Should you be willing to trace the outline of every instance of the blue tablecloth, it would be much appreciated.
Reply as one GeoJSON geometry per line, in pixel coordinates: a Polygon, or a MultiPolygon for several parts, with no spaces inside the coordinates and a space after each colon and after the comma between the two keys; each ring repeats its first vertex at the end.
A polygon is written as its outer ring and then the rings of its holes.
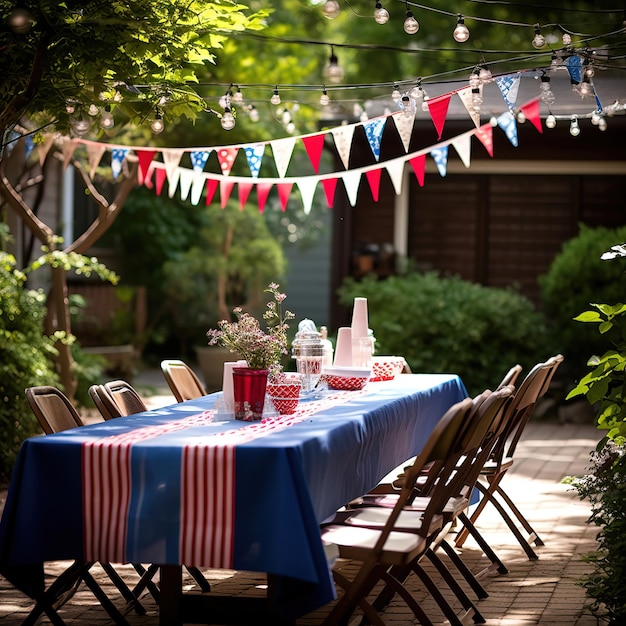
{"type": "Polygon", "coordinates": [[[436,421],[453,404],[468,395],[457,375],[400,375],[394,381],[369,383],[363,392],[344,392],[340,403],[323,402],[321,411],[297,419],[284,417],[262,423],[216,421],[210,417],[215,395],[131,416],[27,440],[20,450],[0,526],[0,572],[19,588],[35,598],[43,588],[43,562],[68,559],[192,565],[258,571],[303,582],[308,591],[297,603],[302,614],[334,599],[334,588],[320,539],[319,524],[349,500],[371,489],[396,466],[419,452],[436,421]],[[222,472],[221,462],[233,472],[222,472]]]}

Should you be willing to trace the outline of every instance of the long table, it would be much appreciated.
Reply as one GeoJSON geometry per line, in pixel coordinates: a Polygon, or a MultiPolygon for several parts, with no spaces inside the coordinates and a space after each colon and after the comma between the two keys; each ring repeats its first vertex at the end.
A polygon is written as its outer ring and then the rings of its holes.
{"type": "MultiPolygon", "coordinates": [[[[369,382],[363,391],[326,391],[316,399],[302,400],[295,415],[265,418],[262,422],[219,421],[212,409],[217,394],[139,414],[26,440],[19,453],[0,526],[0,572],[25,593],[37,598],[44,586],[43,563],[68,559],[117,563],[152,563],[162,565],[160,624],[222,622],[231,610],[208,609],[194,596],[180,593],[180,565],[266,572],[272,585],[262,608],[272,616],[273,623],[288,622],[335,599],[335,591],[318,526],[344,504],[372,488],[397,465],[419,452],[435,423],[448,408],[468,395],[457,375],[416,374],[399,376],[391,382],[369,382]]],[[[210,602],[212,592],[200,598],[210,602]]]]}

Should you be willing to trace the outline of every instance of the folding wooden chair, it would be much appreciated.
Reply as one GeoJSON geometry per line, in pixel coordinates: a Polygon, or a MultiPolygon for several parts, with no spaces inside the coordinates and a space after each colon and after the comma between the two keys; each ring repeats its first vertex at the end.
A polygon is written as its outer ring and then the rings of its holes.
{"type": "MultiPolygon", "coordinates": [[[[530,559],[538,558],[531,545],[542,546],[543,542],[508,494],[503,489],[501,483],[504,477],[514,462],[514,455],[517,445],[537,403],[547,391],[554,374],[563,360],[562,355],[557,355],[534,366],[522,382],[509,408],[506,424],[493,448],[492,452],[481,470],[476,486],[480,490],[482,497],[468,520],[474,527],[478,518],[489,502],[495,507],[530,559]],[[516,518],[528,535],[524,537],[510,513],[516,518]]],[[[468,526],[459,530],[455,542],[456,547],[462,547],[468,535],[468,526]]]]}
{"type": "MultiPolygon", "coordinates": [[[[115,623],[121,626],[127,626],[128,622],[91,575],[90,570],[96,563],[76,561],[64,571],[36,601],[36,605],[23,624],[33,624],[42,613],[46,614],[53,624],[64,624],[57,610],[71,598],[81,582],[85,583],[115,623]]],[[[25,389],[25,394],[30,407],[37,418],[45,434],[51,434],[84,425],[77,411],[63,392],[52,386],[38,386],[25,389]]],[[[99,563],[102,568],[125,599],[128,607],[133,607],[138,614],[146,614],[145,609],[115,569],[108,563],[99,563]]]]}
{"type": "Polygon", "coordinates": [[[176,400],[180,402],[193,399],[207,395],[207,392],[195,373],[187,364],[180,360],[165,360],[161,362],[161,367],[165,378],[176,400]]]}

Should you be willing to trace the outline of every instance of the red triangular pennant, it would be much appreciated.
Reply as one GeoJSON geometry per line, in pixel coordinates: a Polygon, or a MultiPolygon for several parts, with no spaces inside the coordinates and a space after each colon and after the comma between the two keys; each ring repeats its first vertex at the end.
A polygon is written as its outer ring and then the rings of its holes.
{"type": "Polygon", "coordinates": [[[151,150],[135,149],[135,153],[138,159],[139,166],[138,171],[139,184],[143,184],[143,180],[144,180],[148,172],[151,163],[157,151],[155,150],[151,150]]]}
{"type": "Polygon", "coordinates": [[[238,182],[238,194],[240,205],[240,210],[243,210],[248,198],[253,186],[253,182],[238,182]]]}
{"type": "Polygon", "coordinates": [[[221,208],[223,209],[225,208],[233,188],[235,183],[233,181],[223,180],[220,183],[220,200],[221,208]]]}
{"type": "Polygon", "coordinates": [[[320,134],[304,137],[302,139],[305,148],[313,166],[315,173],[319,173],[319,167],[320,161],[325,139],[325,133],[320,133],[320,134]]]}
{"type": "Polygon", "coordinates": [[[215,193],[219,184],[217,179],[207,179],[206,184],[206,206],[210,205],[213,199],[215,193]]]}
{"type": "Polygon", "coordinates": [[[543,133],[540,115],[540,109],[539,98],[537,98],[521,106],[520,105],[520,110],[533,125],[537,129],[539,133],[543,133]]]}
{"type": "Polygon", "coordinates": [[[451,94],[445,94],[441,96],[427,100],[427,103],[430,114],[438,134],[438,139],[441,139],[442,133],[444,127],[451,96],[451,94]]]}
{"type": "Polygon", "coordinates": [[[287,203],[292,189],[293,183],[278,183],[277,186],[282,209],[283,212],[286,211],[287,203]]]}
{"type": "Polygon", "coordinates": [[[260,183],[256,185],[257,191],[257,198],[259,210],[260,213],[263,213],[269,193],[273,185],[272,183],[260,183]]]}
{"type": "Polygon", "coordinates": [[[328,207],[332,209],[334,204],[334,198],[337,182],[337,178],[328,178],[321,180],[324,190],[328,206],[328,207]]]}
{"type": "Polygon", "coordinates": [[[488,123],[483,125],[476,129],[475,134],[476,136],[481,142],[491,157],[493,157],[493,129],[492,125],[488,123]]]}
{"type": "Polygon", "coordinates": [[[233,166],[233,164],[238,153],[239,149],[238,147],[225,147],[217,149],[217,155],[221,170],[224,175],[229,175],[233,166]]]}
{"type": "Polygon", "coordinates": [[[426,155],[422,154],[415,157],[409,160],[416,177],[420,186],[423,187],[424,185],[425,173],[426,159],[426,155]]]}
{"type": "Polygon", "coordinates": [[[379,197],[379,193],[381,173],[381,167],[376,169],[367,171],[366,175],[372,194],[374,202],[378,202],[379,197]]]}
{"type": "Polygon", "coordinates": [[[166,170],[163,168],[155,168],[155,175],[156,181],[155,188],[156,194],[160,196],[163,188],[164,183],[167,177],[166,174],[166,170]]]}

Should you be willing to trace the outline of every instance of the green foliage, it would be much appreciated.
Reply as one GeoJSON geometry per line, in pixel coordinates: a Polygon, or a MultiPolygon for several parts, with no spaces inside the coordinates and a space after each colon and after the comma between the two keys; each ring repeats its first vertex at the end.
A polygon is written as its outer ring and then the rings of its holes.
{"type": "Polygon", "coordinates": [[[617,229],[591,228],[581,225],[579,234],[565,243],[560,253],[556,256],[547,273],[539,278],[543,309],[559,351],[565,356],[567,366],[574,380],[585,374],[584,365],[591,354],[604,352],[603,338],[591,327],[582,327],[573,320],[582,311],[586,311],[592,302],[618,302],[623,300],[626,286],[623,261],[607,262],[601,259],[601,254],[616,243],[626,241],[626,226],[617,229]]]}
{"type": "Polygon", "coordinates": [[[597,405],[599,410],[597,420],[598,428],[607,430],[607,437],[619,445],[626,444],[626,305],[620,303],[615,305],[592,304],[595,310],[586,311],[574,319],[589,324],[595,324],[604,342],[612,344],[614,348],[605,352],[602,356],[592,356],[586,364],[592,368],[569,393],[566,399],[584,395],[592,405],[597,405]]]}
{"type": "Polygon", "coordinates": [[[592,464],[589,474],[568,481],[575,487],[581,500],[586,498],[591,504],[591,515],[588,522],[594,524],[600,529],[597,535],[598,549],[584,556],[585,561],[592,564],[594,568],[592,572],[584,576],[581,582],[586,591],[588,597],[594,600],[590,610],[596,617],[615,626],[626,623],[626,457],[624,448],[610,443],[592,454],[592,464]]]}
{"type": "Polygon", "coordinates": [[[25,275],[15,268],[15,259],[10,255],[0,251],[0,429],[2,433],[0,440],[0,483],[6,482],[13,466],[20,444],[26,438],[41,432],[39,425],[26,400],[24,390],[31,386],[55,384],[58,380],[51,363],[55,353],[53,341],[44,334],[43,321],[46,313],[45,298],[43,292],[24,289],[25,275]]]}
{"type": "Polygon", "coordinates": [[[376,353],[384,355],[404,355],[414,372],[454,372],[459,374],[472,395],[486,388],[493,388],[512,365],[519,362],[526,368],[545,356],[547,349],[545,327],[542,316],[535,311],[529,301],[514,291],[484,287],[455,277],[441,277],[435,272],[424,273],[410,273],[404,276],[393,276],[380,282],[369,276],[361,282],[347,280],[340,290],[340,301],[348,307],[356,296],[368,298],[369,324],[376,338],[376,353]]]}

